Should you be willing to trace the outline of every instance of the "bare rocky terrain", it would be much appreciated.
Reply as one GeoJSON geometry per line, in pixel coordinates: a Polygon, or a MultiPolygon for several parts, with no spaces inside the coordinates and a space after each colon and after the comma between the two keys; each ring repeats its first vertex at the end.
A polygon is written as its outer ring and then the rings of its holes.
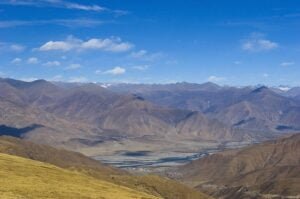
{"type": "Polygon", "coordinates": [[[186,165],[177,168],[173,174],[186,183],[215,197],[220,198],[299,198],[300,182],[300,134],[296,134],[288,137],[253,145],[240,149],[228,150],[214,154],[192,162],[186,165]]]}

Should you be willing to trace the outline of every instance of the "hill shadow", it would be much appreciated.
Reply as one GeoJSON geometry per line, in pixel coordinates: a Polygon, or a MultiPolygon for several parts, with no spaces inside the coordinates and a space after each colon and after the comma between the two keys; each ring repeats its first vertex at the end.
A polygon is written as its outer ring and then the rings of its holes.
{"type": "Polygon", "coordinates": [[[16,137],[20,138],[21,137],[25,134],[29,132],[38,128],[44,127],[42,125],[34,124],[31,125],[23,128],[17,128],[4,125],[0,125],[0,136],[6,135],[9,136],[16,137]]]}

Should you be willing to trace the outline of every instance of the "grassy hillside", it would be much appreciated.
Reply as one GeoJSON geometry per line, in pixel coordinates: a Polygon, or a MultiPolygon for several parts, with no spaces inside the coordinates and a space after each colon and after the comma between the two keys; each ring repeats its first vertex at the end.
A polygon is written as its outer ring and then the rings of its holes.
{"type": "Polygon", "coordinates": [[[14,155],[51,164],[61,168],[69,170],[78,173],[84,173],[84,174],[102,181],[104,181],[126,187],[153,195],[167,199],[203,199],[208,198],[207,196],[178,182],[157,176],[133,176],[121,170],[104,165],[97,161],[89,158],[79,153],[54,148],[49,146],[37,144],[12,137],[2,136],[0,139],[0,153],[14,155]]]}
{"type": "Polygon", "coordinates": [[[71,198],[100,199],[130,199],[134,198],[139,199],[158,199],[159,197],[152,196],[138,191],[90,177],[78,172],[66,170],[49,164],[31,160],[15,156],[4,154],[0,154],[0,184],[1,182],[0,191],[0,198],[28,198],[32,199],[37,198],[49,198],[66,199],[71,198]]]}

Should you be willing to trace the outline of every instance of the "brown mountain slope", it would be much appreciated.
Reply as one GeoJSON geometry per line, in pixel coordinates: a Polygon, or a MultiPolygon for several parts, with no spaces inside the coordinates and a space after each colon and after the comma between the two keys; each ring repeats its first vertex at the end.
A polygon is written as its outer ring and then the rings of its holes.
{"type": "Polygon", "coordinates": [[[78,122],[74,123],[62,118],[56,116],[52,114],[34,106],[28,105],[24,105],[13,102],[6,100],[0,99],[0,135],[12,135],[12,136],[25,138],[36,142],[41,143],[49,144],[62,147],[63,146],[73,148],[70,146],[64,146],[64,143],[69,141],[74,138],[80,139],[84,139],[88,137],[94,137],[103,132],[99,128],[96,133],[91,127],[86,124],[78,122]],[[9,129],[11,131],[6,131],[9,129]]]}
{"type": "MultiPolygon", "coordinates": [[[[58,98],[60,94],[64,93],[64,89],[61,88],[51,83],[44,80],[38,80],[30,82],[26,82],[18,80],[12,79],[4,79],[0,78],[0,83],[1,85],[5,84],[10,86],[10,92],[13,89],[19,93],[18,95],[22,97],[22,100],[18,100],[23,104],[36,104],[40,106],[51,103],[56,99],[54,98],[58,98]]],[[[4,97],[9,100],[15,101],[17,100],[12,100],[12,98],[7,95],[1,95],[4,97]]]]}
{"type": "Polygon", "coordinates": [[[242,196],[232,196],[232,190],[241,190],[238,192],[245,194],[243,197],[248,198],[251,194],[255,193],[288,196],[295,196],[300,194],[300,134],[297,134],[290,137],[255,145],[239,150],[231,150],[215,154],[195,161],[178,169],[182,180],[201,190],[205,190],[215,196],[229,198],[242,198],[242,196]]]}
{"type": "Polygon", "coordinates": [[[134,176],[122,171],[102,164],[79,153],[58,149],[44,145],[39,145],[26,141],[15,138],[2,136],[0,139],[0,153],[4,153],[18,156],[47,163],[66,169],[79,172],[97,179],[124,186],[136,190],[148,193],[149,194],[168,199],[195,199],[208,198],[208,197],[175,181],[174,181],[156,176],[134,176]]]}
{"type": "Polygon", "coordinates": [[[160,137],[181,136],[190,137],[202,139],[217,140],[240,140],[248,138],[242,131],[236,131],[232,133],[230,128],[220,122],[217,122],[208,118],[199,112],[195,112],[176,109],[167,108],[154,104],[134,95],[119,95],[93,84],[90,84],[79,87],[75,87],[64,96],[58,99],[55,104],[48,106],[45,110],[63,118],[67,118],[73,121],[84,121],[103,129],[108,130],[116,131],[126,136],[137,137],[148,135],[154,135],[160,137]],[[189,125],[192,131],[187,129],[185,124],[189,125]],[[190,117],[192,115],[197,117],[190,117]]]}
{"type": "Polygon", "coordinates": [[[284,97],[277,94],[269,89],[265,87],[261,87],[252,91],[248,94],[243,97],[241,101],[225,108],[219,111],[213,116],[222,121],[228,123],[236,127],[241,128],[248,130],[265,131],[275,132],[282,131],[290,131],[290,132],[299,130],[299,123],[293,119],[293,117],[300,118],[300,112],[295,110],[299,110],[300,104],[289,98],[284,97]]]}

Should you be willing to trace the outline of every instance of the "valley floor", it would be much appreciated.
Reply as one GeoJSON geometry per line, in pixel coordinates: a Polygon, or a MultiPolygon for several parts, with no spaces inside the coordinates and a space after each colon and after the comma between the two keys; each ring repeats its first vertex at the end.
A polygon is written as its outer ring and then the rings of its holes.
{"type": "Polygon", "coordinates": [[[169,140],[147,139],[137,139],[129,139],[102,143],[94,147],[84,148],[79,151],[84,154],[104,163],[135,172],[161,172],[170,168],[188,163],[192,161],[223,150],[231,148],[240,148],[253,143],[249,142],[234,142],[222,143],[205,141],[189,140],[169,140]]]}

